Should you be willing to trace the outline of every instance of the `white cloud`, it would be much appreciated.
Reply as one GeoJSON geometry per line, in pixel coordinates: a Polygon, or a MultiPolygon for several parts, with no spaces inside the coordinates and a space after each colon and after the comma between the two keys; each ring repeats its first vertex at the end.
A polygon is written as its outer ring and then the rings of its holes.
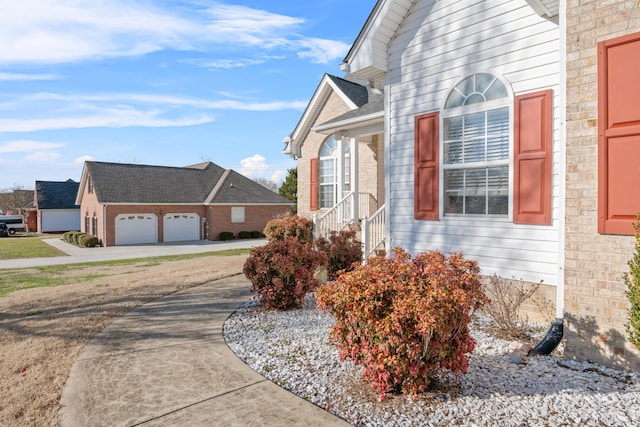
{"type": "Polygon", "coordinates": [[[304,19],[300,18],[290,17],[248,7],[215,3],[204,13],[211,19],[207,24],[207,28],[216,39],[225,43],[242,44],[260,46],[268,48],[287,45],[289,40],[283,35],[305,23],[304,19]]]}
{"type": "Polygon", "coordinates": [[[84,165],[85,161],[92,161],[96,159],[92,156],[88,155],[84,155],[73,159],[72,164],[77,165],[84,165]]]}
{"type": "Polygon", "coordinates": [[[59,79],[59,76],[52,74],[35,74],[13,73],[8,73],[0,72],[0,81],[25,81],[48,80],[55,80],[59,79]]]}
{"type": "MultiPolygon", "coordinates": [[[[142,55],[168,49],[175,50],[208,52],[221,48],[228,49],[248,47],[265,50],[281,49],[290,50],[304,49],[298,56],[322,63],[337,58],[346,51],[344,43],[329,40],[309,39],[296,33],[306,24],[303,18],[288,16],[243,6],[212,2],[207,5],[190,2],[164,7],[144,1],[116,0],[87,1],[73,0],[31,0],[27,1],[3,1],[0,19],[0,46],[3,46],[0,64],[49,64],[142,55]]],[[[217,65],[231,66],[224,62],[217,65]]]]}
{"type": "Polygon", "coordinates": [[[270,178],[272,182],[281,183],[284,179],[285,177],[287,172],[284,170],[278,169],[272,174],[270,178]]]}
{"type": "Polygon", "coordinates": [[[34,152],[50,150],[54,148],[58,148],[63,146],[66,144],[37,141],[29,140],[16,140],[3,143],[0,143],[0,153],[34,153],[34,152]]]}
{"type": "Polygon", "coordinates": [[[189,20],[174,16],[168,11],[163,11],[146,4],[136,2],[113,0],[86,2],[74,0],[31,0],[27,2],[3,2],[3,12],[0,16],[0,43],[3,47],[3,54],[0,58],[0,63],[60,63],[88,59],[140,55],[166,48],[190,49],[193,45],[189,42],[194,30],[189,20]]]}
{"type": "Polygon", "coordinates": [[[296,109],[301,111],[308,105],[306,101],[251,102],[247,100],[232,99],[212,100],[157,94],[125,93],[103,94],[66,95],[54,93],[39,93],[13,98],[9,101],[0,103],[0,110],[8,112],[0,116],[0,129],[6,132],[26,132],[44,130],[102,127],[170,127],[193,126],[213,122],[215,118],[206,110],[273,111],[296,109]]]}
{"type": "Polygon", "coordinates": [[[270,167],[266,164],[266,158],[260,154],[256,154],[252,156],[245,158],[240,161],[241,167],[239,173],[248,177],[254,177],[259,176],[270,167]]]}
{"type": "Polygon", "coordinates": [[[286,56],[282,55],[260,55],[259,57],[253,58],[247,58],[213,59],[215,60],[207,59],[194,59],[182,60],[178,62],[194,65],[198,67],[212,70],[219,69],[225,69],[244,68],[265,63],[269,61],[286,59],[286,56]]]}
{"type": "Polygon", "coordinates": [[[342,58],[346,55],[350,47],[348,44],[339,41],[314,38],[309,38],[300,41],[299,44],[304,50],[298,53],[298,57],[305,59],[310,59],[313,63],[326,64],[337,59],[342,58]]]}
{"type": "Polygon", "coordinates": [[[213,118],[205,115],[173,119],[158,117],[156,113],[152,112],[135,111],[130,109],[119,111],[107,111],[103,114],[79,117],[65,117],[34,119],[0,119],[0,127],[6,132],[28,132],[46,130],[75,129],[98,127],[177,127],[198,125],[212,122],[213,118]]]}
{"type": "Polygon", "coordinates": [[[26,160],[33,162],[44,163],[50,163],[55,161],[62,157],[61,153],[47,150],[35,152],[26,156],[26,160]]]}

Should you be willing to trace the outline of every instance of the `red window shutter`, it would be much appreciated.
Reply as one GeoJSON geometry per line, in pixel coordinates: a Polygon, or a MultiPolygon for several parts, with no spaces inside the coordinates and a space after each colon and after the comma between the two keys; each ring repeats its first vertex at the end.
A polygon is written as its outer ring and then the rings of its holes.
{"type": "Polygon", "coordinates": [[[547,225],[551,224],[552,180],[552,101],[553,94],[552,90],[540,91],[515,97],[514,150],[514,222],[520,224],[526,224],[547,225]]]}
{"type": "Polygon", "coordinates": [[[318,158],[312,158],[310,161],[310,210],[313,211],[318,210],[318,158]]]}
{"type": "Polygon", "coordinates": [[[439,220],[439,195],[440,191],[439,184],[439,114],[436,112],[420,116],[415,118],[414,141],[414,218],[420,220],[439,220]]]}
{"type": "Polygon", "coordinates": [[[634,234],[633,223],[640,208],[640,168],[637,163],[640,158],[640,81],[637,76],[640,65],[640,32],[598,43],[598,221],[598,233],[630,235],[634,234]]]}

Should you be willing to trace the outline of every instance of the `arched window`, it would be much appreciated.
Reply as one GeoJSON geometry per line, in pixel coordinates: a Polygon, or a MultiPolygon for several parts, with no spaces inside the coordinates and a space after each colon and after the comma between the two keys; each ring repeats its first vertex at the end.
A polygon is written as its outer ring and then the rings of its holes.
{"type": "Polygon", "coordinates": [[[495,76],[485,73],[478,73],[470,76],[458,83],[449,93],[442,112],[443,140],[442,166],[444,179],[444,214],[509,215],[509,169],[511,124],[510,113],[511,98],[504,84],[495,76]]]}
{"type": "Polygon", "coordinates": [[[349,179],[350,173],[349,148],[349,144],[342,144],[343,148],[342,165],[340,156],[338,140],[332,135],[325,140],[320,150],[319,167],[319,208],[330,208],[336,204],[343,196],[342,192],[338,188],[339,182],[338,175],[342,169],[343,175],[343,184],[342,191],[349,191],[349,179]]]}

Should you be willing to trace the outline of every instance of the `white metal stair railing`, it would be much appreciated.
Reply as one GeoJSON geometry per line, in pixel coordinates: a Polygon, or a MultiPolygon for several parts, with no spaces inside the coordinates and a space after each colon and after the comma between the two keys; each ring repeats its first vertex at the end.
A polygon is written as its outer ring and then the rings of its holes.
{"type": "Polygon", "coordinates": [[[385,231],[386,220],[385,207],[384,205],[368,218],[365,216],[361,222],[361,236],[363,251],[363,263],[366,263],[368,259],[385,240],[386,230],[385,231]]]}
{"type": "Polygon", "coordinates": [[[323,237],[328,239],[331,231],[339,231],[348,225],[355,222],[353,213],[353,209],[355,196],[353,192],[350,192],[337,204],[321,216],[313,215],[313,236],[314,240],[323,237]]]}

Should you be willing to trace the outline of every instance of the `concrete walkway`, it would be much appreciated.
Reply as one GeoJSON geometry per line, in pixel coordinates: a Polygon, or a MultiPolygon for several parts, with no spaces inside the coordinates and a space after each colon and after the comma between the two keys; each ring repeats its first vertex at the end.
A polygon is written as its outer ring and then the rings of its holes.
{"type": "Polygon", "coordinates": [[[344,421],[279,387],[245,365],[227,347],[223,337],[223,323],[230,314],[249,298],[250,282],[242,275],[212,282],[164,297],[139,307],[119,318],[90,341],[75,362],[63,391],[61,402],[60,423],[61,427],[94,426],[349,426],[344,421]]]}
{"type": "Polygon", "coordinates": [[[145,245],[118,246],[94,248],[81,248],[68,243],[59,238],[42,239],[46,243],[58,249],[67,255],[52,257],[0,260],[0,269],[33,267],[55,265],[139,258],[156,256],[190,254],[240,248],[250,248],[265,245],[266,239],[248,239],[229,241],[209,241],[205,240],[184,242],[151,244],[145,245]]]}

